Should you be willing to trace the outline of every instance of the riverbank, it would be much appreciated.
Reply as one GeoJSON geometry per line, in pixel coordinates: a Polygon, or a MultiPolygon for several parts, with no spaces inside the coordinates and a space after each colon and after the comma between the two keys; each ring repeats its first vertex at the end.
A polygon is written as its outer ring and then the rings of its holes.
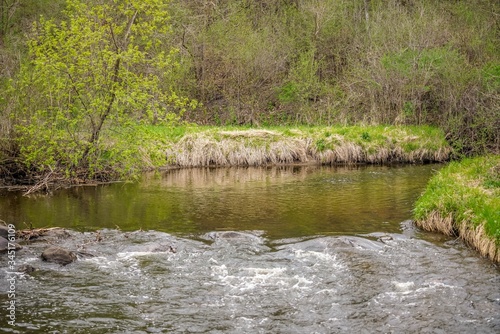
{"type": "Polygon", "coordinates": [[[164,126],[132,125],[125,128],[113,128],[105,131],[104,139],[95,153],[94,162],[86,169],[75,170],[63,159],[52,159],[53,165],[40,165],[36,168],[19,160],[13,165],[18,170],[5,166],[0,166],[0,186],[29,193],[51,190],[69,186],[138,179],[144,171],[168,168],[211,166],[262,166],[292,164],[378,164],[441,162],[449,160],[452,149],[445,139],[444,133],[438,128],[426,126],[318,126],[253,128],[247,127],[219,127],[190,125],[164,126]]]}
{"type": "Polygon", "coordinates": [[[417,226],[429,231],[437,231],[452,236],[458,236],[482,255],[487,257],[496,262],[500,262],[500,156],[496,155],[463,160],[459,162],[453,162],[441,170],[430,180],[426,190],[416,204],[414,212],[417,226]]]}
{"type": "Polygon", "coordinates": [[[210,127],[190,126],[176,128],[150,127],[140,127],[136,129],[139,137],[149,138],[141,150],[147,153],[144,163],[152,167],[162,167],[165,163],[161,156],[164,151],[167,166],[191,167],[210,166],[256,166],[299,163],[334,164],[373,163],[371,164],[441,162],[449,159],[451,149],[440,130],[429,126],[370,126],[328,127],[281,127],[259,128],[223,127],[210,127]]]}

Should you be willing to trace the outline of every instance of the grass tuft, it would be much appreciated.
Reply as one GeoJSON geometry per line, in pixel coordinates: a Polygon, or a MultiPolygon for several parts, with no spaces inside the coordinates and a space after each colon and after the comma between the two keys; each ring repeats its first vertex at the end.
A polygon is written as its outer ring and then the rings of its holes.
{"type": "Polygon", "coordinates": [[[430,180],[426,190],[417,202],[414,212],[417,225],[426,230],[442,232],[447,235],[457,235],[483,255],[495,261],[500,262],[500,185],[498,172],[500,168],[500,156],[495,155],[464,160],[460,162],[453,162],[443,169],[430,180]]]}
{"type": "Polygon", "coordinates": [[[319,127],[252,129],[200,128],[196,131],[189,131],[166,150],[167,159],[170,164],[186,167],[205,166],[251,166],[300,163],[333,164],[374,163],[380,164],[397,162],[406,163],[439,162],[446,161],[449,157],[451,150],[440,131],[430,127],[391,127],[387,126],[365,127],[354,126],[352,127],[319,127]]]}

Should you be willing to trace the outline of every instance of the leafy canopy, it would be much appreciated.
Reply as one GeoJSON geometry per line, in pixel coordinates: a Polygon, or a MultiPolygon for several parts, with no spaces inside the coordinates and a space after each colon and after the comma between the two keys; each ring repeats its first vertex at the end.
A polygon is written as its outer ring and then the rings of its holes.
{"type": "Polygon", "coordinates": [[[34,26],[33,33],[28,43],[30,58],[22,67],[19,83],[20,96],[27,96],[20,104],[20,110],[15,116],[20,147],[24,160],[40,171],[62,168],[70,175],[83,170],[90,176],[107,169],[127,171],[127,161],[133,154],[128,145],[121,146],[110,141],[110,130],[122,129],[134,123],[166,123],[174,121],[188,108],[195,108],[197,102],[177,95],[169,86],[169,77],[178,65],[175,57],[178,50],[166,46],[171,29],[166,0],[68,0],[63,20],[58,22],[42,18],[34,26]]]}

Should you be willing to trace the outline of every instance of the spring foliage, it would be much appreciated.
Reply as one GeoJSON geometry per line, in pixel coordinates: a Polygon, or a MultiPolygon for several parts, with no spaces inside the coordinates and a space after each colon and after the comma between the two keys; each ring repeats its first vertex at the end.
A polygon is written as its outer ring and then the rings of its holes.
{"type": "MultiPolygon", "coordinates": [[[[166,2],[162,0],[124,0],[100,1],[95,4],[80,0],[68,0],[63,19],[59,21],[42,19],[34,25],[29,42],[29,61],[23,64],[15,89],[19,90],[20,108],[14,113],[17,136],[22,159],[39,172],[63,168],[69,176],[83,169],[90,177],[109,168],[122,173],[128,172],[132,150],[128,147],[118,147],[108,140],[107,134],[114,129],[126,129],[127,125],[139,122],[170,123],[178,119],[186,109],[196,107],[196,102],[180,96],[171,89],[170,76],[178,65],[175,59],[177,49],[163,47],[171,29],[166,2]]],[[[128,145],[134,145],[132,140],[128,145]]]]}
{"type": "MultiPolygon", "coordinates": [[[[433,125],[443,130],[454,151],[453,158],[500,152],[500,65],[499,22],[500,2],[493,0],[422,1],[410,0],[258,0],[189,0],[5,0],[0,3],[0,176],[7,175],[17,179],[58,169],[70,174],[86,170],[88,176],[109,170],[126,173],[141,166],[137,162],[138,142],[144,143],[128,125],[169,124],[178,119],[203,125],[299,126],[304,125],[433,125]],[[181,96],[194,97],[202,103],[193,111],[197,103],[181,96]]],[[[317,148],[329,146],[326,138],[317,148]]]]}
{"type": "Polygon", "coordinates": [[[206,112],[186,113],[191,121],[221,124],[260,124],[264,125],[305,124],[383,124],[406,125],[432,124],[442,128],[458,154],[471,155],[500,150],[499,127],[500,93],[498,71],[500,62],[499,35],[499,1],[485,0],[432,1],[398,0],[323,0],[293,1],[276,0],[192,1],[172,0],[176,22],[174,26],[176,39],[183,48],[186,70],[179,83],[202,101],[206,112]]]}

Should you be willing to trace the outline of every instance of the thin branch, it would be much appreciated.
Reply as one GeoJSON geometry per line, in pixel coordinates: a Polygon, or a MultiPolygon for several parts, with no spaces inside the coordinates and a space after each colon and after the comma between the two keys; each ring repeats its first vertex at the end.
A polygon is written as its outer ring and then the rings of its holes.
{"type": "Polygon", "coordinates": [[[23,195],[24,196],[26,196],[34,192],[41,190],[44,186],[47,191],[49,188],[49,183],[51,179],[54,172],[50,166],[49,165],[50,171],[44,177],[43,179],[38,182],[32,187],[26,191],[23,195]]]}
{"type": "MultiPolygon", "coordinates": [[[[85,149],[79,162],[80,165],[87,162],[88,155],[91,149],[95,144],[98,140],[104,123],[111,113],[114,102],[116,98],[116,93],[111,85],[110,92],[110,99],[106,108],[100,116],[99,122],[97,126],[93,129],[91,137],[85,149]]],[[[117,57],[114,66],[113,76],[111,80],[112,84],[116,84],[119,80],[119,73],[121,61],[120,53],[120,49],[116,42],[113,31],[110,24],[110,30],[112,35],[113,41],[115,44],[117,57]]],[[[137,9],[128,23],[127,30],[124,36],[123,41],[123,46],[125,46],[132,27],[136,19],[138,13],[137,9]]]]}
{"type": "Polygon", "coordinates": [[[118,53],[120,49],[120,47],[118,45],[117,41],[116,41],[113,29],[111,22],[109,25],[111,37],[112,37],[113,43],[116,49],[117,54],[118,53]]]}
{"type": "Polygon", "coordinates": [[[131,19],[128,24],[127,30],[124,36],[123,43],[123,45],[125,45],[131,30],[131,28],[135,21],[138,13],[138,10],[136,10],[133,15],[131,19]]]}
{"type": "Polygon", "coordinates": [[[65,72],[67,74],[72,84],[72,88],[75,92],[78,97],[84,108],[84,110],[88,111],[89,110],[86,104],[86,103],[81,95],[79,90],[76,87],[76,83],[69,71],[62,71],[65,72]]]}
{"type": "Polygon", "coordinates": [[[192,53],[188,47],[187,48],[186,41],[186,37],[187,29],[185,25],[183,25],[184,30],[183,28],[182,42],[182,46],[188,53],[191,57],[193,59],[195,59],[194,55],[192,53]]]}

